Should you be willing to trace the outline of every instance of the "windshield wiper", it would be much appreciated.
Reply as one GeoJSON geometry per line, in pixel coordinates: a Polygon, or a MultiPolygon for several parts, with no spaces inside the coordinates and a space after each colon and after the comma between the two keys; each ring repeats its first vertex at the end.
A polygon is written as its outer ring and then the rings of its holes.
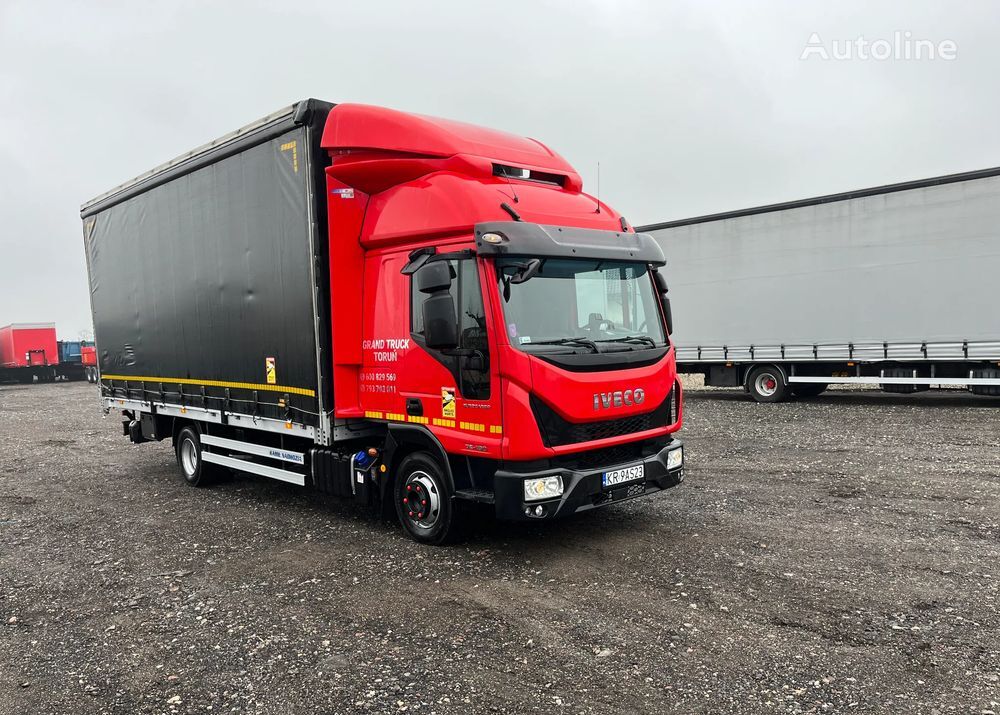
{"type": "Polygon", "coordinates": [[[524,345],[581,345],[589,348],[595,353],[599,353],[600,349],[595,342],[589,339],[580,337],[581,338],[562,338],[550,340],[538,341],[534,341],[524,345]]]}
{"type": "Polygon", "coordinates": [[[632,342],[639,342],[648,343],[651,348],[656,348],[657,346],[656,341],[652,338],[648,336],[624,336],[626,337],[603,340],[597,342],[613,342],[617,343],[632,342]]]}

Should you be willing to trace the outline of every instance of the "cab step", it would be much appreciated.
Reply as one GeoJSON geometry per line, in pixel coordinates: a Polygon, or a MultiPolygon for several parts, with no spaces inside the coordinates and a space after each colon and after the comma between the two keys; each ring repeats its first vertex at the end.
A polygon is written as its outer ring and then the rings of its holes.
{"type": "Polygon", "coordinates": [[[486,490],[468,489],[457,490],[455,494],[456,498],[487,504],[494,504],[495,500],[493,492],[486,490]]]}

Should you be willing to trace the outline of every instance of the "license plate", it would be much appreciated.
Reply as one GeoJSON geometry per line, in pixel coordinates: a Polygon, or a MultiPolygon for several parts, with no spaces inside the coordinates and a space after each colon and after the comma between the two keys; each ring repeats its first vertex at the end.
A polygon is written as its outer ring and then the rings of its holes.
{"type": "Polygon", "coordinates": [[[619,469],[604,472],[602,476],[602,484],[604,488],[611,487],[625,483],[644,479],[644,464],[639,464],[619,469]]]}

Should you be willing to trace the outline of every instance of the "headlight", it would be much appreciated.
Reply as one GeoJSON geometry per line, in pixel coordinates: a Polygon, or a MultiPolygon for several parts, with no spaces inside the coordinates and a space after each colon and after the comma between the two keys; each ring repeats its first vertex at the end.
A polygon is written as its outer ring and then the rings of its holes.
{"type": "Polygon", "coordinates": [[[524,480],[524,497],[525,501],[535,501],[557,497],[563,494],[563,483],[560,475],[533,479],[524,480]]]}
{"type": "Polygon", "coordinates": [[[669,452],[667,459],[667,471],[679,468],[683,465],[683,448],[681,447],[669,452]]]}

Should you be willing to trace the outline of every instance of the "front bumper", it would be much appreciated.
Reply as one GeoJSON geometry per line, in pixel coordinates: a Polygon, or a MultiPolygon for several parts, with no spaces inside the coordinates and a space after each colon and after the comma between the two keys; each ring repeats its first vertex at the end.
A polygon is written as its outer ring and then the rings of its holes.
{"type": "Polygon", "coordinates": [[[655,493],[680,484],[684,478],[684,464],[674,469],[667,470],[668,453],[683,447],[681,440],[673,439],[654,455],[621,464],[611,464],[594,469],[578,470],[558,467],[529,472],[520,472],[501,469],[496,472],[494,479],[494,500],[497,518],[508,520],[529,520],[553,518],[655,493]],[[524,480],[558,475],[562,478],[564,491],[560,497],[545,500],[525,502],[524,497],[524,480]],[[623,484],[607,489],[602,486],[602,474],[609,470],[642,463],[644,467],[644,480],[623,484]],[[541,513],[535,513],[538,506],[542,507],[541,513]]]}

